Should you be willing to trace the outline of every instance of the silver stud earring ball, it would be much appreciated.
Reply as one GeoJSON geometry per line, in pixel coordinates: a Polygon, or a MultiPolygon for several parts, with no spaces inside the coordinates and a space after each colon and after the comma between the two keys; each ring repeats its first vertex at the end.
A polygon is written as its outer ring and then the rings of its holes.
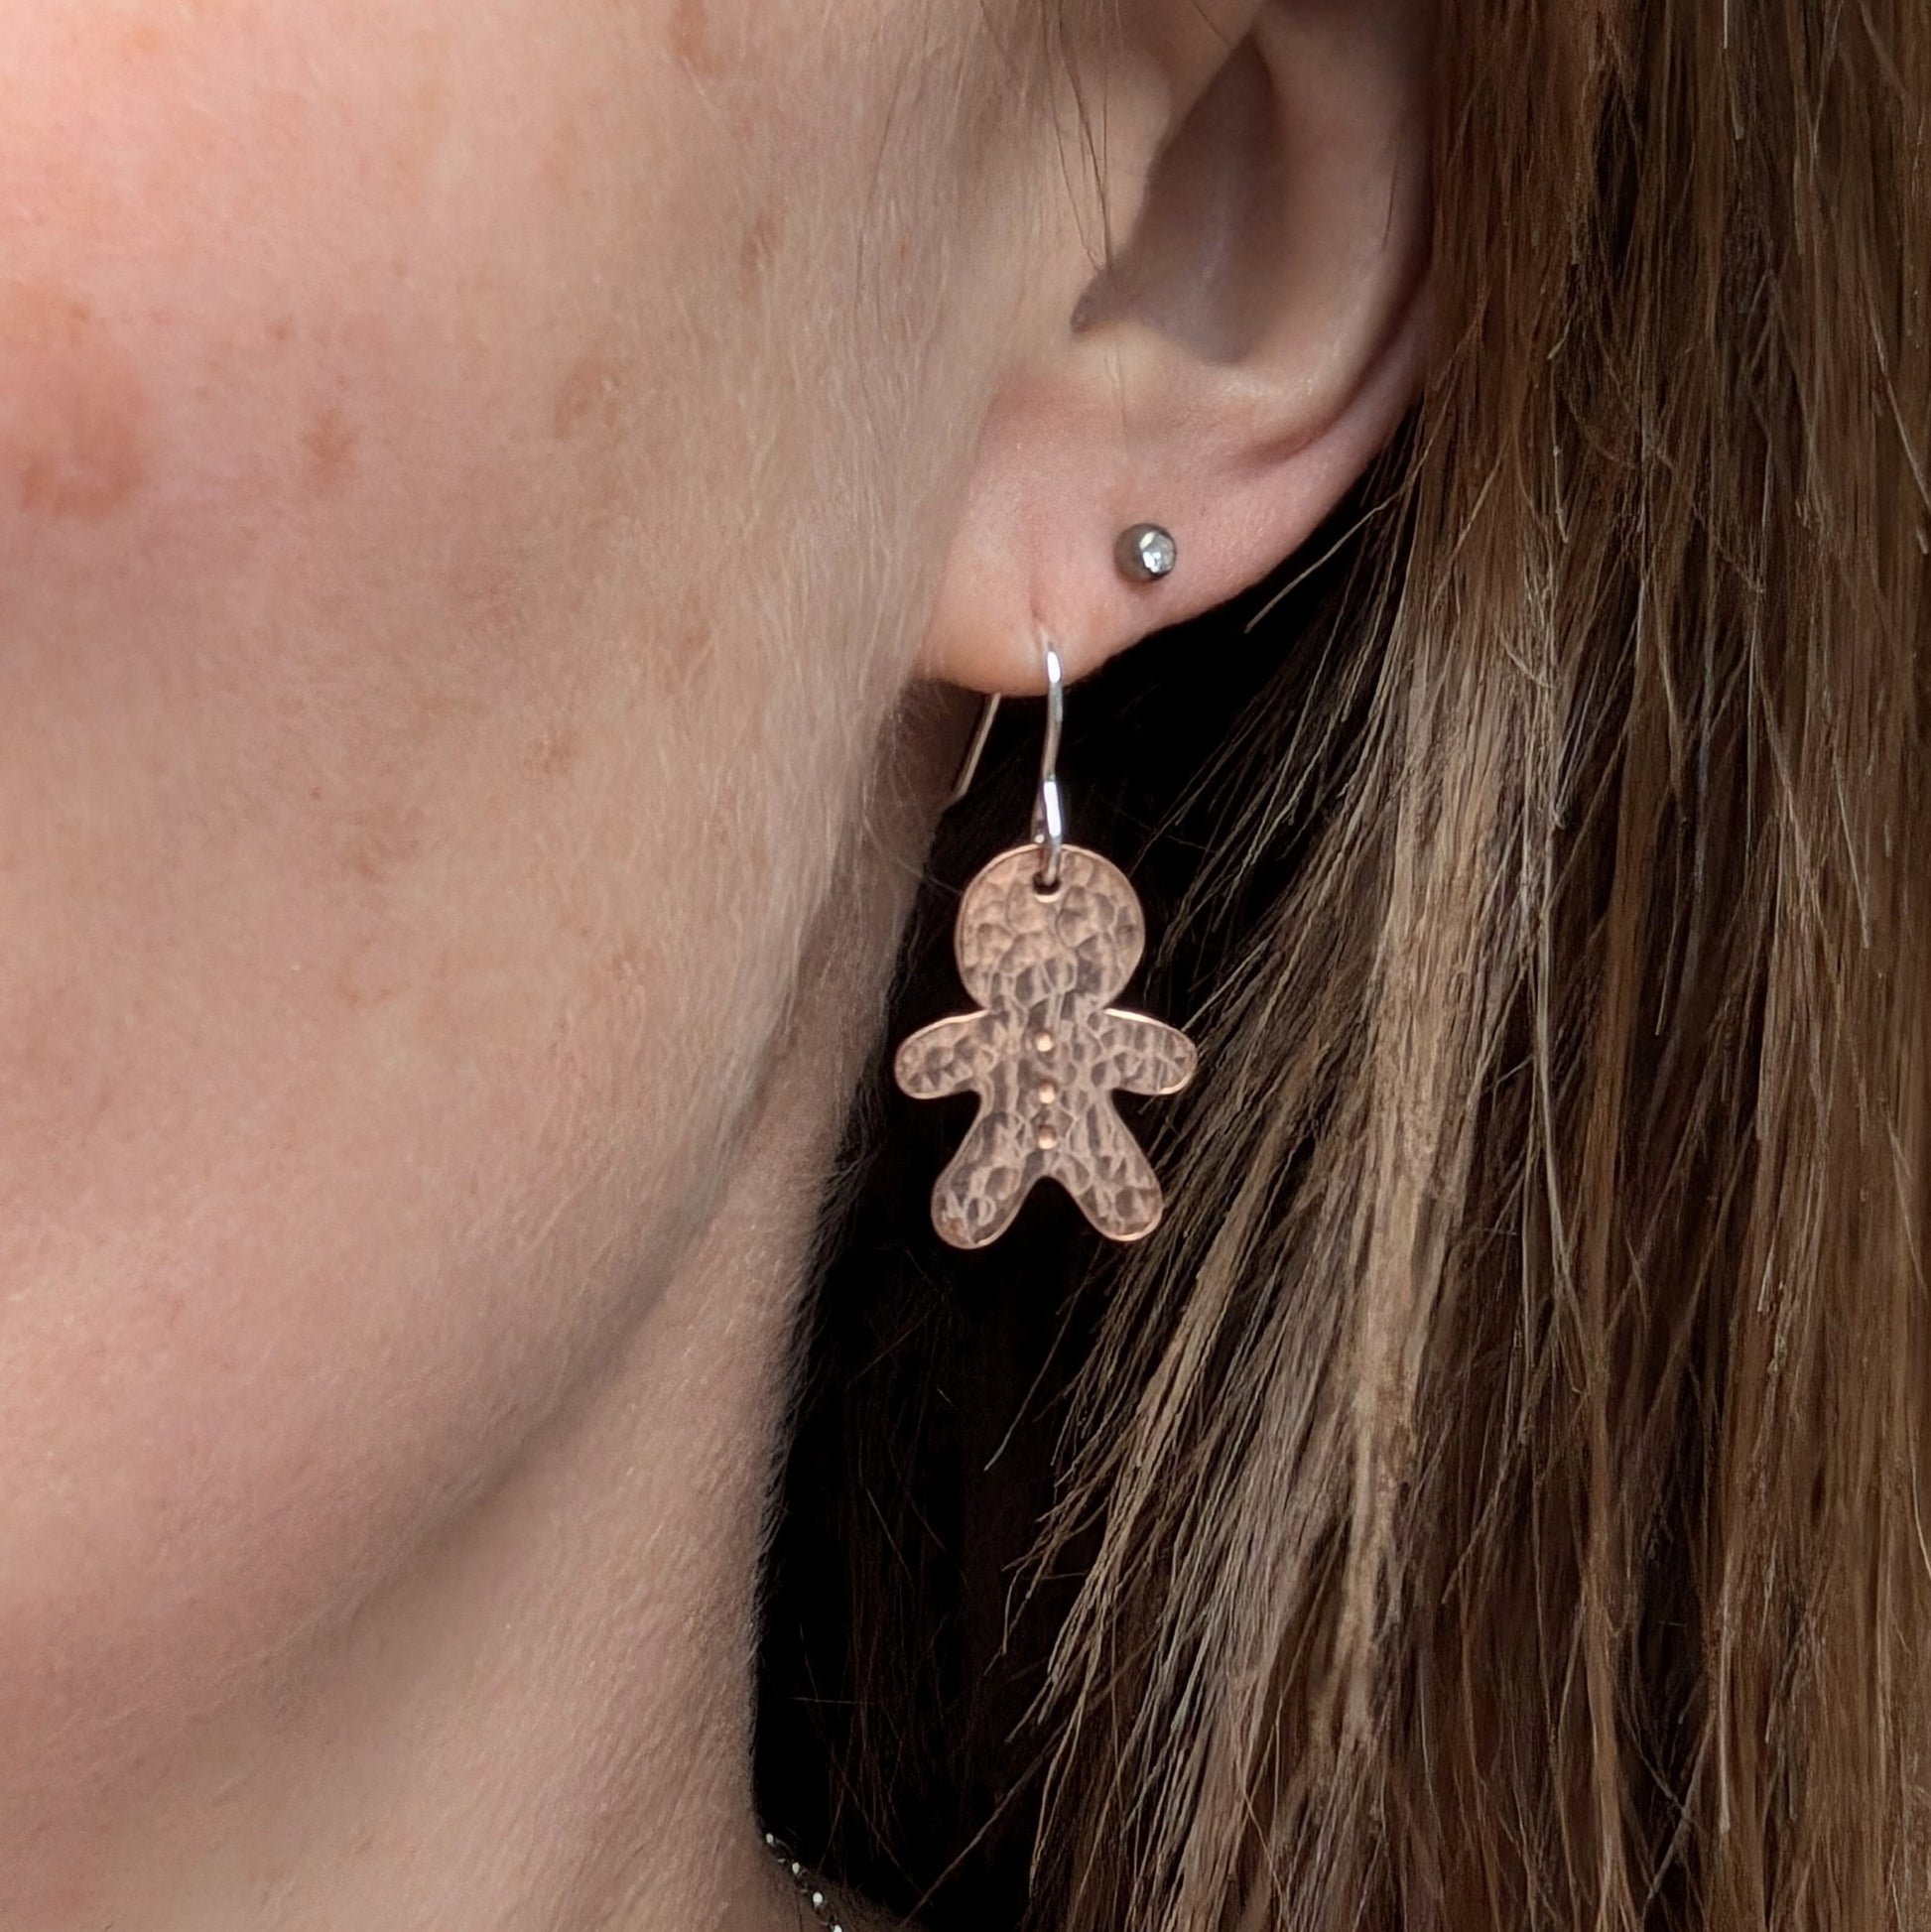
{"type": "Polygon", "coordinates": [[[1114,546],[1115,561],[1123,575],[1133,581],[1152,582],[1171,574],[1177,560],[1177,547],[1172,534],[1156,524],[1138,522],[1119,533],[1114,546]]]}

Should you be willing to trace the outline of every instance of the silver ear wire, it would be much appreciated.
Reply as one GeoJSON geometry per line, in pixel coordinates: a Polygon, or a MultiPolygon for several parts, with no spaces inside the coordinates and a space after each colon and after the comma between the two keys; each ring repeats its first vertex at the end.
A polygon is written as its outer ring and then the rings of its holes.
{"type": "MultiPolygon", "coordinates": [[[[1142,522],[1130,525],[1119,533],[1113,547],[1114,560],[1121,574],[1135,582],[1153,582],[1171,574],[1177,564],[1177,544],[1171,533],[1160,525],[1142,522]]],[[[948,809],[962,801],[970,787],[1001,704],[998,693],[985,696],[979,715],[945,804],[948,809]]],[[[1048,785],[1051,761],[1056,755],[1063,701],[1057,651],[1048,640],[1046,646],[1049,682],[1049,770],[1042,773],[1042,802],[1048,785]]]]}
{"type": "MultiPolygon", "coordinates": [[[[1129,580],[1153,582],[1171,574],[1177,562],[1177,545],[1171,533],[1155,523],[1136,523],[1121,531],[1115,541],[1113,554],[1118,569],[1129,580]]],[[[1042,771],[1040,803],[1035,813],[1035,839],[1048,813],[1047,794],[1050,786],[1053,798],[1051,810],[1057,814],[1060,804],[1057,783],[1052,771],[1063,713],[1063,694],[1058,653],[1049,640],[1045,645],[1048,664],[1048,749],[1042,771]]],[[[998,711],[1001,696],[992,693],[983,699],[979,715],[945,803],[947,810],[961,802],[970,788],[998,711]]],[[[1058,845],[1051,853],[1053,877],[1058,880],[1058,845]]],[[[1063,844],[1063,826],[1058,840],[1063,844]]]]}
{"type": "Polygon", "coordinates": [[[1065,839],[1064,804],[1057,774],[1057,761],[1064,720],[1064,691],[1063,670],[1057,649],[1049,639],[1043,644],[1047,678],[1046,718],[1038,792],[1033,817],[1032,837],[1042,850],[1036,884],[1041,893],[1050,893],[1058,890],[1065,839]]]}
{"type": "MultiPolygon", "coordinates": [[[[1057,761],[1064,720],[1064,680],[1062,663],[1056,646],[1048,639],[1042,641],[1046,676],[1046,713],[1039,785],[1032,818],[1032,840],[1042,848],[1037,884],[1042,892],[1057,890],[1065,839],[1064,798],[1057,774],[1057,761]]],[[[959,803],[969,790],[1001,703],[998,693],[987,695],[946,803],[948,808],[959,803]]]]}
{"type": "Polygon", "coordinates": [[[962,801],[968,791],[981,758],[999,708],[1000,698],[999,694],[989,694],[983,698],[974,730],[964,755],[945,805],[948,810],[962,801]]]}

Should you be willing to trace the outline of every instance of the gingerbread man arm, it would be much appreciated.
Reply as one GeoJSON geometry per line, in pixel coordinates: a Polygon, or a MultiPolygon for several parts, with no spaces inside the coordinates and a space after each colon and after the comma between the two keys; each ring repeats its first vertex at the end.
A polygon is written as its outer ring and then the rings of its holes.
{"type": "Polygon", "coordinates": [[[1196,1050],[1185,1032],[1145,1015],[1105,1008],[1091,1021],[1092,1035],[1098,1057],[1093,1072],[1097,1085],[1139,1095],[1166,1095],[1179,1092],[1191,1082],[1196,1068],[1196,1050]]]}
{"type": "Polygon", "coordinates": [[[937,1098],[982,1085],[1002,1056],[1000,1017],[986,1010],[941,1019],[911,1034],[900,1045],[894,1059],[894,1076],[902,1091],[914,1098],[937,1098]]]}

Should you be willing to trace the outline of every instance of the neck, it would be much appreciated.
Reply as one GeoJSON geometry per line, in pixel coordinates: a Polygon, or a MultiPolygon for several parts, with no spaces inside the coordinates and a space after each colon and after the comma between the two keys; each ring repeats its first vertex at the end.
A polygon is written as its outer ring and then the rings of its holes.
{"type": "Polygon", "coordinates": [[[342,1628],[319,1635],[271,1697],[225,1714],[123,1803],[45,1851],[46,1882],[9,1922],[11,1932],[76,1932],[80,1926],[140,1925],[144,1932],[346,1932],[371,1926],[495,1932],[530,1926],[796,1932],[799,1901],[757,1831],[750,1774],[757,1589],[763,1524],[780,1438],[789,1343],[847,1098],[868,1047],[913,871],[903,851],[875,852],[844,876],[863,903],[827,908],[789,1043],[778,1055],[740,1160],[706,1230],[609,1361],[550,1420],[518,1463],[342,1628]]]}
{"type": "Polygon", "coordinates": [[[77,1845],[59,1863],[75,1884],[33,1928],[137,1923],[151,1932],[461,1926],[472,1932],[537,1924],[758,1926],[780,1906],[753,1824],[749,1754],[756,1563],[781,1400],[780,1367],[810,1227],[808,1208],[762,1158],[747,1163],[700,1246],[594,1388],[550,1426],[517,1467],[283,1685],[273,1708],[231,1712],[116,1822],[112,1847],[77,1845]]]}

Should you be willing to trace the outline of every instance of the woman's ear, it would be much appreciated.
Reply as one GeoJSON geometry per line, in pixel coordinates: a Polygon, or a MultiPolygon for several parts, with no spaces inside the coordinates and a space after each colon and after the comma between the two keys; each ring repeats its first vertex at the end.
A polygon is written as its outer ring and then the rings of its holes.
{"type": "Polygon", "coordinates": [[[1056,641],[1071,679],[1145,633],[1213,606],[1257,580],[1315,530],[1390,433],[1413,389],[1422,332],[1427,224],[1429,0],[1120,0],[1109,39],[1072,78],[1084,167],[1050,162],[1063,210],[1050,239],[1045,289],[1074,292],[1016,343],[986,422],[919,670],[972,689],[1021,693],[1041,688],[1040,631],[1056,641]],[[1153,583],[1128,581],[1113,560],[1116,533],[1145,521],[1174,534],[1178,566],[1153,583]],[[1093,247],[1094,225],[1107,227],[1108,247],[1093,247]]]}

